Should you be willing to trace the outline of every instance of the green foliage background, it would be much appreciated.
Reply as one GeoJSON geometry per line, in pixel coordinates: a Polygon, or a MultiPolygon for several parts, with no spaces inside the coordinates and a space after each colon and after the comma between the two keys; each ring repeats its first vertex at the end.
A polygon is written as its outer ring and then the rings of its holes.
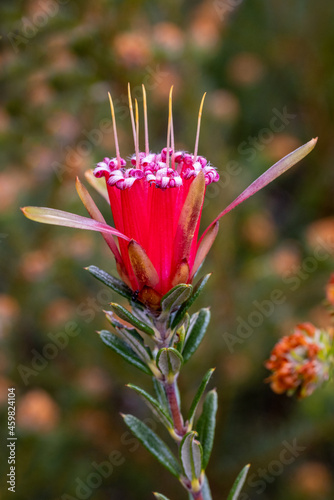
{"type": "MultiPolygon", "coordinates": [[[[333,496],[333,387],[331,383],[304,402],[273,394],[263,380],[268,375],[263,365],[278,337],[289,333],[296,322],[309,320],[320,326],[329,325],[329,318],[321,307],[326,283],[333,268],[333,245],[326,248],[321,261],[315,257],[318,240],[333,240],[333,95],[334,10],[330,2],[263,0],[180,1],[34,0],[1,3],[0,182],[1,259],[0,304],[1,338],[0,369],[1,433],[6,437],[7,387],[17,387],[17,499],[48,500],[81,498],[76,490],[79,482],[93,481],[94,463],[102,463],[112,454],[115,464],[112,472],[85,492],[87,499],[152,499],[152,491],[161,491],[172,499],[185,498],[181,487],[128,435],[118,412],[146,416],[143,402],[123,385],[129,381],[151,388],[144,375],[125,365],[99,341],[96,331],[107,327],[102,310],[113,299],[83,268],[91,263],[115,273],[113,260],[99,235],[35,224],[25,219],[18,208],[27,205],[48,206],[86,215],[74,189],[75,178],[104,157],[115,155],[112,134],[101,129],[109,114],[107,91],[115,97],[122,155],[127,157],[133,153],[129,115],[126,110],[126,85],[130,80],[135,97],[140,99],[139,88],[144,81],[148,94],[151,149],[157,151],[165,145],[167,125],[167,98],[170,85],[174,84],[174,115],[177,147],[193,149],[199,103],[204,91],[208,92],[202,126],[200,150],[221,172],[221,183],[209,188],[203,219],[203,228],[237,195],[268,166],[315,135],[320,137],[315,151],[297,167],[223,219],[217,241],[201,272],[214,272],[206,291],[197,306],[212,305],[212,321],[204,343],[186,368],[180,382],[187,410],[201,377],[210,366],[217,366],[212,383],[217,387],[220,404],[216,443],[208,471],[214,499],[224,499],[242,465],[251,462],[250,481],[242,500],[330,500],[333,496]],[[80,334],[67,338],[69,344],[54,355],[22,379],[22,366],[33,369],[32,361],[65,329],[80,334]],[[273,290],[279,290],[283,299],[269,315],[261,314],[256,326],[251,326],[258,303],[269,300],[273,290]],[[282,467],[279,461],[285,443],[295,441],[303,449],[293,462],[282,467]],[[272,117],[286,109],[292,117],[278,133],[271,130],[272,117]],[[239,335],[242,321],[248,325],[244,339],[239,335]]],[[[2,498],[12,498],[4,479],[8,472],[7,451],[3,445],[0,467],[2,498]]],[[[103,199],[95,198],[106,218],[111,217],[103,199]]]]}

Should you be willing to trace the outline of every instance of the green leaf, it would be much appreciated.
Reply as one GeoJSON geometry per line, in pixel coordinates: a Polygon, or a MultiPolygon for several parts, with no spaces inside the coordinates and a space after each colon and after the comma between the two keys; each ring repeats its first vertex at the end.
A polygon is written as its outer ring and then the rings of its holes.
{"type": "Polygon", "coordinates": [[[131,300],[133,293],[131,289],[122,281],[118,279],[104,271],[95,266],[90,266],[85,268],[95,277],[100,281],[117,293],[122,296],[130,300],[131,300]]]}
{"type": "Polygon", "coordinates": [[[120,328],[116,327],[116,330],[123,341],[136,353],[139,358],[141,358],[144,363],[150,364],[152,360],[152,356],[150,352],[146,347],[143,340],[136,330],[132,329],[130,330],[124,327],[120,328]]]}
{"type": "Polygon", "coordinates": [[[181,442],[180,447],[180,459],[186,476],[191,482],[196,479],[200,477],[202,470],[202,448],[200,442],[195,439],[197,434],[196,432],[191,431],[185,435],[181,442]]]}
{"type": "Polygon", "coordinates": [[[163,312],[174,311],[188,299],[192,293],[193,288],[192,285],[186,284],[179,284],[173,288],[163,297],[161,301],[161,305],[163,312]]]}
{"type": "Polygon", "coordinates": [[[205,470],[208,464],[212,449],[213,445],[215,431],[216,421],[216,416],[218,405],[218,400],[216,390],[214,389],[208,393],[205,399],[201,416],[197,423],[196,430],[198,431],[199,439],[202,445],[203,449],[203,469],[205,470]]]}
{"type": "Polygon", "coordinates": [[[193,290],[193,292],[189,299],[182,305],[176,314],[172,322],[172,328],[175,328],[181,321],[188,310],[194,302],[198,297],[204,288],[207,282],[211,275],[212,274],[207,274],[200,279],[195,286],[193,290]]]}
{"type": "Polygon", "coordinates": [[[205,474],[203,481],[201,493],[202,493],[203,500],[212,500],[212,497],[208,481],[206,476],[205,474]]]}
{"type": "Polygon", "coordinates": [[[132,415],[122,415],[126,424],[137,438],[154,457],[173,475],[180,479],[182,472],[179,464],[175,457],[167,446],[149,427],[132,415]]]}
{"type": "Polygon", "coordinates": [[[159,402],[162,407],[169,412],[169,407],[165,391],[163,386],[161,382],[154,377],[153,378],[153,385],[159,402]]]}
{"type": "Polygon", "coordinates": [[[183,361],[182,355],[174,348],[162,348],[158,353],[156,359],[156,363],[158,367],[161,372],[166,378],[174,375],[178,374],[182,365],[183,361]]]}
{"type": "Polygon", "coordinates": [[[128,384],[128,387],[132,389],[138,393],[145,401],[151,409],[157,416],[167,429],[173,429],[173,424],[172,420],[165,410],[161,406],[159,402],[144,390],[132,384],[128,384]]]}
{"type": "Polygon", "coordinates": [[[159,493],[155,492],[153,493],[155,497],[159,500],[170,500],[167,497],[159,493]]]}
{"type": "Polygon", "coordinates": [[[215,369],[210,369],[205,375],[197,391],[193,401],[189,412],[188,419],[189,423],[192,425],[197,407],[198,407],[199,402],[212,375],[215,369]]]}
{"type": "Polygon", "coordinates": [[[135,366],[142,371],[147,374],[152,375],[151,371],[148,367],[126,343],[114,334],[108,331],[104,330],[100,332],[99,331],[101,340],[109,347],[118,354],[129,363],[135,366]]]}
{"type": "Polygon", "coordinates": [[[182,353],[184,362],[188,361],[197,349],[201,342],[206,332],[207,327],[209,323],[211,314],[209,308],[205,308],[194,314],[195,320],[190,322],[190,326],[187,333],[187,338],[182,353]]]}
{"type": "Polygon", "coordinates": [[[237,500],[244,484],[251,464],[247,464],[241,471],[235,481],[230,492],[227,500],[237,500]]]}
{"type": "Polygon", "coordinates": [[[110,303],[111,307],[114,313],[120,318],[136,327],[138,329],[151,336],[154,336],[155,333],[153,329],[148,325],[136,317],[130,312],[122,306],[118,304],[114,303],[110,303]]]}

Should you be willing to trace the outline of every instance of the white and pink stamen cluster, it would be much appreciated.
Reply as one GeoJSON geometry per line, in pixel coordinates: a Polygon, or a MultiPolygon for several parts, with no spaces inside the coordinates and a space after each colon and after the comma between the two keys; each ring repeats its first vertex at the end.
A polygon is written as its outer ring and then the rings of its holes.
{"type": "Polygon", "coordinates": [[[126,161],[122,158],[106,158],[101,162],[98,163],[94,171],[95,178],[105,177],[107,184],[122,189],[130,188],[134,184],[136,180],[145,179],[150,184],[155,184],[156,187],[163,189],[183,186],[183,180],[187,180],[197,176],[202,171],[204,175],[206,185],[219,181],[219,175],[215,167],[211,166],[203,156],[194,157],[194,155],[180,151],[174,153],[171,149],[167,158],[167,148],[165,148],[158,154],[147,154],[140,152],[138,156],[134,155],[130,161],[134,168],[126,168],[126,161]],[[172,166],[167,166],[169,162],[172,166]]]}

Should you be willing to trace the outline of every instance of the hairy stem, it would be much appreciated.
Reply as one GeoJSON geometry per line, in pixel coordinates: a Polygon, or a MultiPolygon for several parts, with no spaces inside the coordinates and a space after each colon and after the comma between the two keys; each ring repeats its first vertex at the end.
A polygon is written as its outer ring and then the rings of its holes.
{"type": "Polygon", "coordinates": [[[176,390],[176,381],[171,382],[173,383],[168,383],[168,381],[165,385],[165,389],[168,402],[173,421],[175,430],[178,435],[182,437],[185,433],[185,430],[182,416],[178,402],[176,390]]]}

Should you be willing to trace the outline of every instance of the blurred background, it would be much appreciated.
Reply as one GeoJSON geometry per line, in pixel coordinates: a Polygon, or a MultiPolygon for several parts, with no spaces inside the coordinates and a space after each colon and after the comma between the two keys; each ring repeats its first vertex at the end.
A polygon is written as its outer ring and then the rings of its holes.
{"type": "MultiPolygon", "coordinates": [[[[114,156],[107,91],[114,97],[122,156],[128,157],[133,151],[126,93],[127,82],[131,82],[133,95],[141,102],[140,85],[147,85],[151,150],[159,151],[166,142],[168,91],[174,84],[174,118],[177,148],[193,150],[198,109],[203,92],[207,91],[199,151],[217,167],[221,176],[220,183],[209,186],[203,218],[203,227],[272,163],[313,137],[320,136],[316,149],[298,166],[224,218],[215,245],[200,273],[215,271],[196,308],[212,305],[212,320],[204,343],[185,369],[180,382],[186,411],[206,369],[217,366],[211,387],[217,386],[220,404],[215,445],[208,472],[214,499],[225,499],[237,473],[247,462],[253,465],[241,500],[331,500],[334,495],[333,385],[329,384],[304,401],[273,394],[264,380],[268,374],[263,365],[276,341],[298,322],[309,320],[322,327],[331,321],[323,307],[324,287],[334,267],[334,171],[333,167],[334,11],[331,2],[263,0],[146,1],[70,0],[1,1],[0,182],[0,343],[0,384],[1,430],[6,438],[7,387],[17,387],[17,473],[16,498],[33,500],[118,499],[136,500],[153,498],[152,491],[161,491],[173,500],[185,498],[185,492],[147,452],[131,441],[118,412],[150,416],[143,402],[124,385],[132,381],[151,390],[150,381],[126,364],[100,342],[96,331],[107,327],[102,311],[115,296],[82,269],[92,263],[115,274],[114,262],[100,235],[32,223],[24,218],[18,207],[28,205],[47,206],[86,215],[75,190],[75,178],[106,156],[114,156]],[[113,456],[114,468],[103,476],[96,474],[96,466],[113,456]],[[288,464],[281,460],[289,446],[294,448],[288,464]],[[272,302],[274,290],[279,291],[280,303],[272,302]],[[264,302],[272,312],[265,314],[264,302]]],[[[4,478],[8,471],[6,449],[0,463],[2,498],[11,498],[4,478]]],[[[112,219],[105,201],[93,194],[106,219],[112,219]]]]}

